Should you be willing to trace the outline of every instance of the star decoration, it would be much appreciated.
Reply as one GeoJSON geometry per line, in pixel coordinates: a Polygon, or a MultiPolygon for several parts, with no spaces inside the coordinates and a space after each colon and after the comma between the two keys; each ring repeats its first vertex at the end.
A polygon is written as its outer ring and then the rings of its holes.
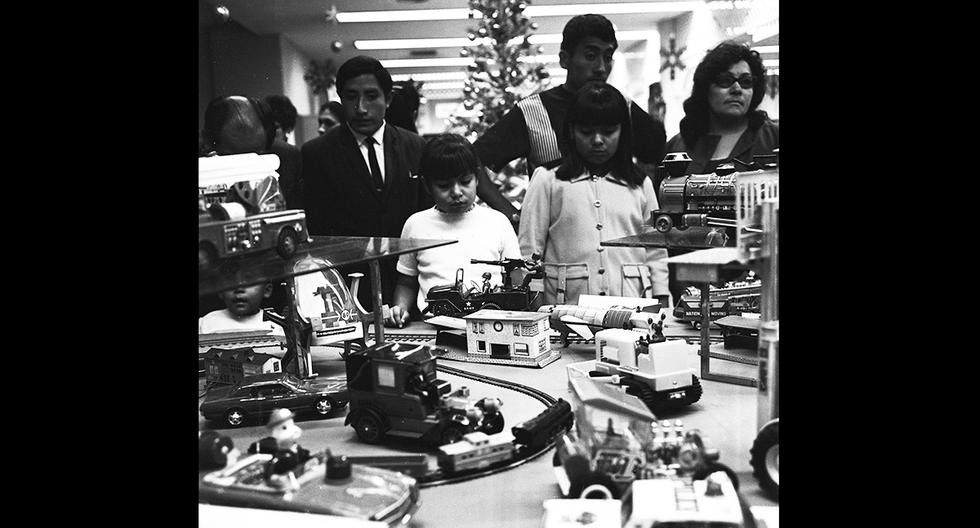
{"type": "Polygon", "coordinates": [[[670,79],[675,80],[675,67],[684,70],[686,67],[679,57],[686,51],[686,45],[678,50],[676,48],[676,40],[674,34],[669,34],[669,49],[662,48],[660,51],[660,55],[664,58],[660,70],[662,73],[665,69],[670,68],[670,79]]]}
{"type": "Polygon", "coordinates": [[[338,23],[337,18],[338,10],[335,5],[331,5],[331,7],[325,11],[325,20],[329,23],[336,24],[338,23]]]}

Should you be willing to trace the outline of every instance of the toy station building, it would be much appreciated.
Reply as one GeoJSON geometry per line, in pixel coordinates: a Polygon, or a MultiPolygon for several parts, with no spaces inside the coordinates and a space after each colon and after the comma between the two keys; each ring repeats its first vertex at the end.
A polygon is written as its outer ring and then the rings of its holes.
{"type": "Polygon", "coordinates": [[[552,350],[550,343],[550,333],[549,314],[545,313],[484,309],[463,317],[466,323],[467,354],[464,360],[475,362],[508,364],[538,367],[542,367],[560,358],[560,353],[552,350]]]}
{"type": "Polygon", "coordinates": [[[282,371],[280,359],[270,354],[255,352],[249,347],[232,349],[212,348],[203,355],[206,372],[206,381],[224,384],[232,384],[240,382],[247,376],[269,373],[277,373],[282,371]]]}

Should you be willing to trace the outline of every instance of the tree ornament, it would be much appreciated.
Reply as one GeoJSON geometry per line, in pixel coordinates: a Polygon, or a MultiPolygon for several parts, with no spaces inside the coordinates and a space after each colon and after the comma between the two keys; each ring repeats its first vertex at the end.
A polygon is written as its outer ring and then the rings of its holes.
{"type": "Polygon", "coordinates": [[[336,53],[341,51],[343,47],[343,42],[338,40],[336,40],[332,42],[330,46],[332,51],[336,53]]]}

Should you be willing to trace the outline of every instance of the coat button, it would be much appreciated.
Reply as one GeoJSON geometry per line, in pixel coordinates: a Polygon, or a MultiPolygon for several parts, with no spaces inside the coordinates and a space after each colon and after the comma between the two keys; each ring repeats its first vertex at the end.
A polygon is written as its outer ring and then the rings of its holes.
{"type": "Polygon", "coordinates": [[[601,203],[599,200],[597,200],[594,202],[594,206],[597,208],[600,207],[601,203]]]}
{"type": "Polygon", "coordinates": [[[597,230],[601,230],[603,226],[603,224],[601,223],[597,223],[596,228],[597,230]]]}
{"type": "Polygon", "coordinates": [[[601,252],[600,253],[604,251],[604,247],[601,247],[601,246],[597,248],[597,252],[601,252]]]}
{"type": "Polygon", "coordinates": [[[606,292],[604,291],[600,291],[599,294],[601,296],[605,296],[606,294],[606,292]]]}
{"type": "Polygon", "coordinates": [[[605,270],[604,268],[599,268],[598,271],[599,275],[604,274],[605,270]]]}

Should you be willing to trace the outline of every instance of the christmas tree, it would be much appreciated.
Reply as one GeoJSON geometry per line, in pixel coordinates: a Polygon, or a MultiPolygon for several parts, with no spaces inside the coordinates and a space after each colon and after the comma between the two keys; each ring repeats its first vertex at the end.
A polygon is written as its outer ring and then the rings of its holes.
{"type": "MultiPolygon", "coordinates": [[[[460,50],[461,56],[473,58],[475,64],[469,65],[469,74],[464,84],[461,108],[449,118],[450,131],[464,136],[473,142],[511,109],[522,98],[546,88],[548,73],[544,64],[525,61],[529,57],[541,51],[541,47],[532,47],[529,38],[538,27],[524,13],[531,0],[469,0],[471,19],[480,14],[478,29],[470,28],[467,37],[476,44],[460,50]]],[[[503,193],[517,203],[521,201],[526,174],[523,160],[518,164],[513,164],[498,177],[496,182],[503,193]]]]}
{"type": "Polygon", "coordinates": [[[541,90],[548,75],[545,65],[520,61],[525,57],[533,56],[539,49],[533,48],[528,39],[537,27],[524,13],[530,0],[470,0],[471,18],[481,14],[478,29],[471,28],[467,38],[476,43],[461,50],[461,56],[473,58],[475,64],[469,65],[469,76],[464,82],[462,108],[450,117],[450,125],[453,132],[461,134],[473,141],[495,123],[523,97],[541,90]]]}

